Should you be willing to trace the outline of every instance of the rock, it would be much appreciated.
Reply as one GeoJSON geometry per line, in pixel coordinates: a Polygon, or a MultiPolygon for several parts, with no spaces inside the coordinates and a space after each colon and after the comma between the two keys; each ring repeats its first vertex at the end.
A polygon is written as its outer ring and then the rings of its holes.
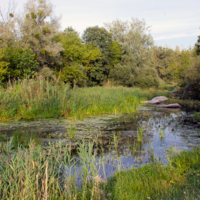
{"type": "Polygon", "coordinates": [[[154,97],[152,100],[148,101],[143,101],[140,103],[144,103],[155,104],[159,104],[161,102],[166,101],[169,99],[167,97],[163,96],[157,96],[159,97],[154,97]]]}
{"type": "Polygon", "coordinates": [[[176,103],[172,104],[163,104],[156,106],[159,108],[180,108],[181,107],[180,104],[176,103]]]}
{"type": "Polygon", "coordinates": [[[167,97],[163,96],[157,96],[159,97],[155,97],[150,101],[161,101],[159,102],[167,101],[169,99],[167,97]]]}

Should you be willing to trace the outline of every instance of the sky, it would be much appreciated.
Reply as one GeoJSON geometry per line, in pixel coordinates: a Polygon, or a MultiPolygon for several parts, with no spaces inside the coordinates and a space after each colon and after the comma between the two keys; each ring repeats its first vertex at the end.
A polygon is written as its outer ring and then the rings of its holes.
{"type": "MultiPolygon", "coordinates": [[[[61,29],[63,30],[69,26],[71,26],[82,35],[84,31],[87,27],[95,26],[97,25],[101,27],[104,26],[104,23],[111,22],[116,19],[123,21],[130,21],[133,16],[133,18],[144,19],[147,25],[151,27],[150,32],[154,39],[154,44],[159,46],[168,47],[174,49],[177,45],[182,49],[187,49],[194,46],[197,41],[197,36],[200,35],[200,0],[170,0],[166,1],[160,0],[52,0],[50,1],[53,5],[55,16],[62,16],[61,21],[61,29]]],[[[28,0],[13,0],[17,5],[17,11],[23,11],[23,6],[28,0]]],[[[9,0],[0,0],[0,5],[2,10],[7,8],[9,0]]]]}

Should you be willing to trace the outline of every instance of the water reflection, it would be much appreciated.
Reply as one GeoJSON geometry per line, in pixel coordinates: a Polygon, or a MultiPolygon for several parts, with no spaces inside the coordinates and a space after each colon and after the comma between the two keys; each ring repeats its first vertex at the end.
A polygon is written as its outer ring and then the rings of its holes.
{"type": "MultiPolygon", "coordinates": [[[[60,140],[63,146],[70,144],[70,148],[74,150],[74,157],[76,161],[76,164],[67,166],[69,167],[65,169],[66,177],[73,176],[78,180],[76,184],[80,184],[82,179],[79,174],[85,170],[91,171],[91,177],[94,176],[93,172],[97,173],[104,178],[107,178],[113,175],[113,173],[120,169],[121,170],[128,169],[132,167],[137,167],[143,164],[152,162],[158,160],[166,164],[167,162],[167,149],[171,147],[181,150],[200,145],[199,131],[198,129],[184,124],[184,119],[187,114],[180,110],[176,110],[158,109],[152,106],[141,107],[136,114],[129,114],[121,116],[102,116],[95,118],[85,119],[82,121],[77,121],[73,122],[73,130],[69,128],[71,122],[65,119],[32,121],[28,122],[15,122],[7,124],[1,124],[0,129],[0,133],[12,136],[13,131],[20,130],[25,130],[29,132],[35,132],[46,146],[49,142],[53,143],[60,140]],[[85,141],[85,147],[90,143],[94,144],[90,150],[91,154],[89,158],[77,154],[77,149],[81,141],[85,141]],[[142,141],[138,141],[138,132],[140,126],[143,134],[142,141]],[[75,134],[69,136],[69,131],[72,131],[76,129],[75,134]],[[91,166],[95,167],[91,170],[91,166]]],[[[90,151],[85,148],[85,155],[90,151]]]]}

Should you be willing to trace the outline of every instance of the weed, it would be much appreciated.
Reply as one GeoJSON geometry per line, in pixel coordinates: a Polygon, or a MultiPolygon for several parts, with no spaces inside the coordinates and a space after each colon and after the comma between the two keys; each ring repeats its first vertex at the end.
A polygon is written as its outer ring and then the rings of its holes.
{"type": "Polygon", "coordinates": [[[113,136],[114,145],[117,150],[118,147],[119,139],[119,135],[118,137],[115,133],[113,136]]]}
{"type": "Polygon", "coordinates": [[[20,146],[25,147],[29,147],[29,145],[30,141],[34,142],[37,146],[39,144],[39,140],[35,134],[34,133],[30,133],[23,131],[14,131],[13,135],[12,144],[15,149],[17,149],[19,145],[20,146]]]}
{"type": "Polygon", "coordinates": [[[138,126],[140,127],[137,129],[137,138],[138,142],[142,142],[143,138],[143,134],[144,130],[142,126],[138,126]]]}
{"type": "Polygon", "coordinates": [[[77,132],[76,128],[73,127],[73,123],[71,122],[69,125],[69,127],[66,127],[68,136],[71,138],[74,138],[76,136],[77,132]]]}
{"type": "Polygon", "coordinates": [[[160,129],[159,134],[160,138],[164,138],[165,134],[165,129],[160,129]]]}

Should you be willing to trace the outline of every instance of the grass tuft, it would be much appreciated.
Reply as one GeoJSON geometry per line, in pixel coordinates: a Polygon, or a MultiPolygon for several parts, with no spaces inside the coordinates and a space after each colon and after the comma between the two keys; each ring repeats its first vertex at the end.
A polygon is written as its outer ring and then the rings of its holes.
{"type": "Polygon", "coordinates": [[[144,130],[143,127],[139,126],[139,128],[137,130],[137,140],[138,142],[142,142],[143,138],[143,134],[144,130]]]}

